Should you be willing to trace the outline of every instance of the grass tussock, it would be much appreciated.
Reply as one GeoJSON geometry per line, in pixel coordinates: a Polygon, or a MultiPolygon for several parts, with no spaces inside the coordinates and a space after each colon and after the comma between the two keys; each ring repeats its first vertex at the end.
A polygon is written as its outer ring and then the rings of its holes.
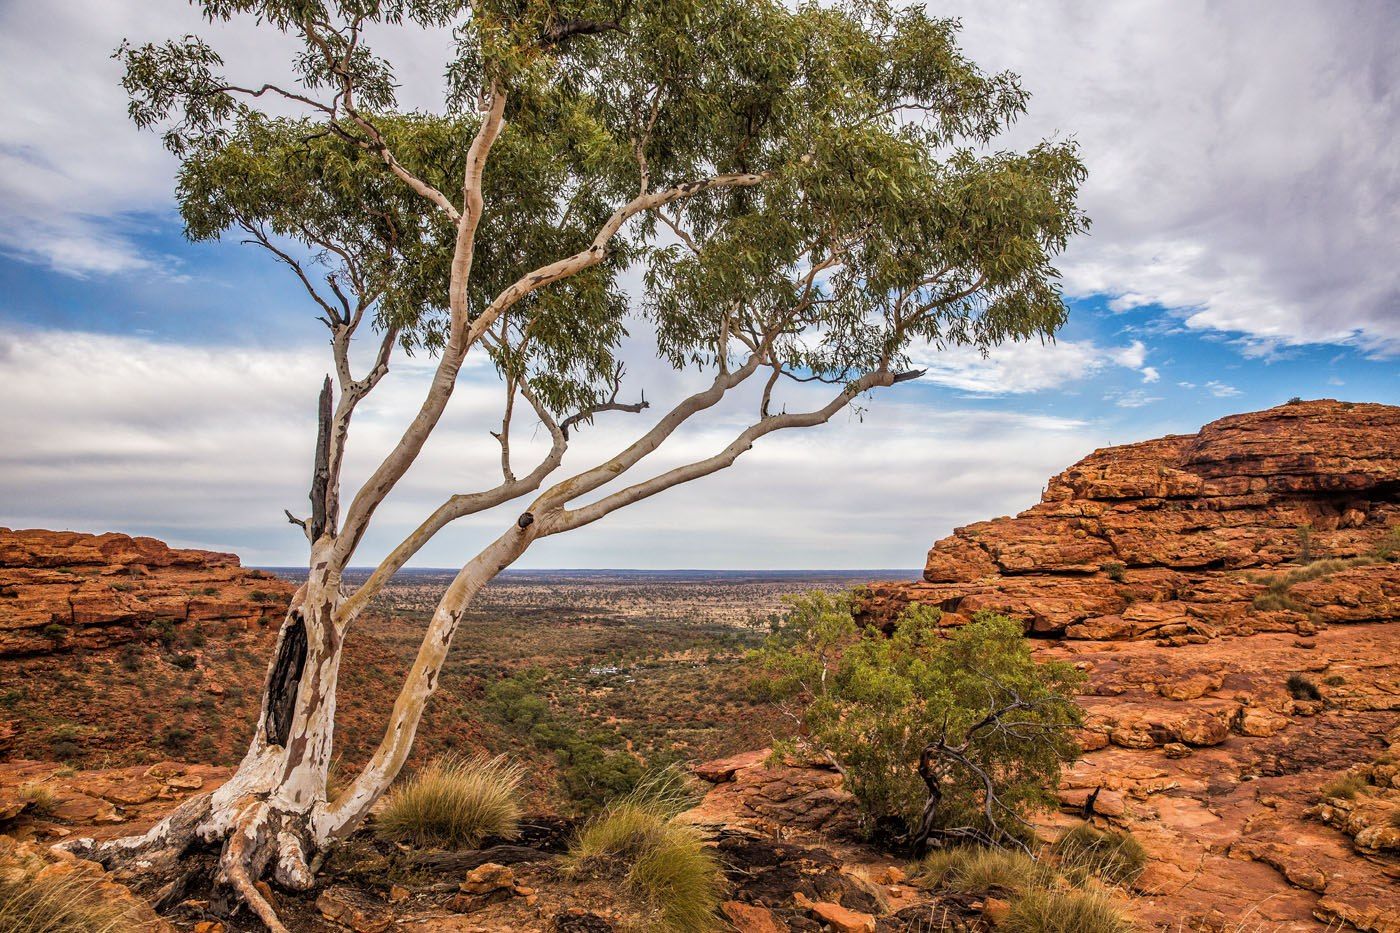
{"type": "Polygon", "coordinates": [[[1332,798],[1350,800],[1355,798],[1367,785],[1367,781],[1360,774],[1349,773],[1340,776],[1322,787],[1321,794],[1324,798],[1332,798]]]}
{"type": "Polygon", "coordinates": [[[436,760],[391,791],[385,808],[375,823],[382,837],[424,846],[472,848],[489,836],[509,838],[516,834],[520,815],[518,791],[524,777],[524,769],[501,756],[462,758],[456,756],[436,760]]]}
{"type": "Polygon", "coordinates": [[[1085,823],[1061,836],[1054,845],[1054,851],[1060,861],[1062,870],[1086,872],[1112,884],[1130,884],[1142,874],[1147,861],[1146,851],[1135,837],[1129,832],[1113,830],[1102,830],[1085,823]]]}
{"type": "Polygon", "coordinates": [[[1105,892],[1092,890],[1055,890],[1037,888],[1030,890],[1012,902],[1010,913],[998,929],[1007,933],[1129,933],[1134,928],[1122,915],[1105,892]]]}
{"type": "Polygon", "coordinates": [[[27,784],[22,787],[19,792],[20,799],[27,804],[27,811],[35,816],[44,817],[51,815],[58,805],[58,798],[52,789],[42,784],[27,784]]]}
{"type": "Polygon", "coordinates": [[[0,881],[0,929],[8,933],[136,933],[138,927],[125,908],[108,897],[100,890],[97,881],[69,874],[53,877],[28,876],[23,878],[0,881]]]}
{"type": "Polygon", "coordinates": [[[1018,894],[1037,884],[1046,883],[1049,877],[1046,869],[1031,856],[1019,851],[969,846],[940,850],[926,857],[913,874],[915,882],[927,888],[970,894],[1018,894]]]}
{"type": "Polygon", "coordinates": [[[570,848],[569,869],[576,873],[600,866],[622,875],[626,887],[653,917],[647,928],[682,933],[699,933],[717,928],[717,910],[721,897],[722,883],[719,864],[696,828],[675,820],[689,800],[678,777],[670,775],[643,784],[634,792],[607,805],[587,823],[570,848]]]}
{"type": "Polygon", "coordinates": [[[1289,592],[1293,586],[1330,575],[1339,571],[1375,563],[1378,559],[1372,555],[1346,559],[1327,559],[1315,560],[1290,570],[1256,580],[1266,585],[1266,590],[1255,598],[1253,604],[1255,608],[1264,611],[1292,610],[1300,612],[1303,607],[1289,596],[1289,592]]]}

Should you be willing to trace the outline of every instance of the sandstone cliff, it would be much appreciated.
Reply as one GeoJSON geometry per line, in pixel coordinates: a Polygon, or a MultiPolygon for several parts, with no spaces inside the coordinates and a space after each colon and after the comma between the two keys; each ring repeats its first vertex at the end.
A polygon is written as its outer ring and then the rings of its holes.
{"type": "Polygon", "coordinates": [[[1080,639],[1154,638],[1179,644],[1223,634],[1256,631],[1313,631],[1320,623],[1400,620],[1400,564],[1383,559],[1400,549],[1400,407],[1322,400],[1223,418],[1198,432],[1099,450],[1050,480],[1040,503],[1013,518],[999,518],[959,528],[929,551],[923,582],[873,585],[867,609],[873,618],[888,619],[910,601],[940,606],[953,624],[985,608],[1024,618],[1030,632],[1080,639]]]}
{"type": "Polygon", "coordinates": [[[214,629],[253,626],[281,618],[293,587],[267,573],[242,568],[237,555],[207,551],[174,549],[151,537],[0,528],[0,657],[47,654],[76,648],[99,648],[136,639],[168,637],[176,626],[199,623],[214,629]]]}

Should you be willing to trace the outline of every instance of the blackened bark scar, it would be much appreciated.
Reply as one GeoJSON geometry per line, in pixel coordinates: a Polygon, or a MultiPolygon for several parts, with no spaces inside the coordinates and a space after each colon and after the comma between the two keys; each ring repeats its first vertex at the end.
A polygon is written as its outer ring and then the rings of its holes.
{"type": "Polygon", "coordinates": [[[267,711],[265,725],[269,745],[286,745],[295,710],[298,690],[307,655],[307,636],[305,624],[300,615],[296,613],[285,627],[274,666],[269,676],[267,711]]]}

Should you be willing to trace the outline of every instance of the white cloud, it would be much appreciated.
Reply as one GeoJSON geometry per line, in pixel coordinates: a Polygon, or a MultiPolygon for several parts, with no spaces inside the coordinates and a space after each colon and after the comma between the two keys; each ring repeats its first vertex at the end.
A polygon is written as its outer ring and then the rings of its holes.
{"type": "MultiPolygon", "coordinates": [[[[0,204],[8,215],[0,230],[0,250],[72,275],[173,273],[168,257],[152,254],[137,241],[172,209],[175,162],[162,148],[157,134],[138,132],[126,115],[127,99],[120,85],[121,65],[110,56],[121,40],[159,41],[192,32],[208,38],[224,55],[233,76],[288,76],[295,45],[241,17],[230,23],[207,23],[192,5],[178,0],[46,0],[42,3],[0,3],[0,114],[6,130],[0,145],[0,204]]],[[[446,36],[440,32],[409,35],[388,29],[375,33],[380,49],[397,52],[402,102],[411,107],[439,105],[446,36]]]]}
{"type": "Polygon", "coordinates": [[[1143,377],[1143,382],[1149,384],[1158,382],[1160,378],[1160,373],[1155,367],[1147,366],[1140,370],[1143,377]]]}
{"type": "Polygon", "coordinates": [[[1076,295],[1107,294],[1118,311],[1158,303],[1174,310],[1189,328],[1243,335],[1246,348],[1319,342],[1351,344],[1373,353],[1400,353],[1400,272],[1394,260],[1400,223],[1400,162],[1393,153],[1400,130],[1400,63],[1390,39],[1400,30],[1400,8],[1393,4],[1183,0],[1149,0],[1128,4],[1089,4],[1035,0],[954,0],[938,9],[963,18],[965,46],[981,64],[1020,72],[1033,100],[1016,136],[1023,141],[1055,133],[1077,137],[1090,172],[1082,200],[1094,222],[1092,235],[1076,241],[1062,264],[1067,288],[1076,295]]]}
{"type": "MultiPolygon", "coordinates": [[[[166,344],[134,338],[30,332],[0,335],[0,382],[6,385],[7,404],[0,407],[0,471],[6,525],[153,534],[179,544],[234,549],[254,564],[294,563],[304,558],[305,543],[280,514],[283,507],[304,512],[315,396],[326,361],[312,351],[231,351],[166,344]]],[[[902,400],[896,388],[821,428],[767,437],[729,470],[624,510],[590,527],[540,542],[527,557],[532,566],[765,567],[915,567],[931,542],[958,524],[1030,506],[1049,476],[1108,440],[1099,427],[1070,419],[979,410],[930,411],[902,400]]],[[[499,451],[487,432],[496,422],[500,389],[479,369],[467,374],[423,456],[384,506],[360,556],[367,561],[383,553],[446,495],[495,483],[499,451]]],[[[390,447],[427,379],[426,363],[396,369],[368,401],[353,426],[349,480],[365,476],[375,457],[390,447]]],[[[722,449],[753,413],[751,393],[715,410],[651,455],[644,476],[722,449]]],[[[583,467],[635,437],[685,385],[647,377],[647,395],[658,405],[644,416],[611,416],[579,434],[565,466],[583,467]]],[[[512,520],[519,503],[456,525],[422,553],[420,564],[442,566],[462,562],[512,520]]],[[[515,439],[520,464],[543,452],[545,438],[522,423],[515,439]]],[[[829,389],[795,386],[794,409],[829,389]]]]}
{"type": "Polygon", "coordinates": [[[1214,396],[1218,398],[1226,398],[1238,396],[1242,394],[1240,390],[1234,386],[1216,380],[1212,380],[1205,383],[1205,387],[1214,396]]]}
{"type": "Polygon", "coordinates": [[[1160,397],[1152,397],[1140,389],[1135,389],[1120,393],[1111,393],[1105,396],[1105,401],[1113,401],[1117,407],[1131,409],[1140,408],[1162,400],[1160,397]]]}
{"type": "Polygon", "coordinates": [[[926,345],[913,348],[909,354],[916,365],[927,370],[926,381],[980,395],[1025,394],[1064,387],[1097,374],[1112,365],[1141,372],[1146,383],[1158,379],[1157,369],[1143,366],[1149,350],[1140,340],[1121,347],[1103,347],[1090,340],[1075,341],[1061,340],[1047,343],[1031,342],[1008,343],[994,348],[985,356],[973,348],[957,347],[940,350],[926,345]]]}

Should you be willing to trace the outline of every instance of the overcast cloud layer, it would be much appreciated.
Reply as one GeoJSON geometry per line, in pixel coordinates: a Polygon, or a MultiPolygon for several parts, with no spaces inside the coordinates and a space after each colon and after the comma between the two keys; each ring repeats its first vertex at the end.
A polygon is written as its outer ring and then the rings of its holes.
{"type": "MultiPolygon", "coordinates": [[[[1220,415],[1317,393],[1396,402],[1396,359],[1400,354],[1400,155],[1400,60],[1394,54],[1400,7],[1391,2],[954,2],[932,6],[964,19],[964,46],[985,67],[1018,70],[1032,94],[1031,111],[1007,142],[1021,147],[1049,135],[1075,136],[1091,172],[1083,202],[1095,225],[1062,262],[1073,323],[1057,343],[1004,347],[986,360],[973,353],[916,353],[927,379],[815,433],[765,441],[733,470],[535,548],[534,566],[916,566],[931,541],[963,523],[1032,504],[1047,476],[1100,445],[1189,429],[1220,415]]],[[[287,48],[245,22],[210,28],[181,0],[0,1],[0,205],[8,218],[0,228],[0,431],[0,524],[155,533],[183,543],[237,549],[252,563],[296,563],[305,547],[276,515],[304,500],[311,398],[327,362],[312,324],[282,350],[280,333],[210,331],[209,320],[231,293],[278,294],[280,270],[239,263],[236,243],[193,253],[172,237],[172,160],[128,123],[112,50],[125,35],[140,41],[198,31],[210,36],[240,78],[283,73],[287,48]],[[160,304],[175,303],[155,335],[150,322],[160,304]]],[[[381,514],[386,520],[365,545],[373,558],[447,493],[480,485],[495,467],[489,413],[497,392],[488,371],[467,373],[448,426],[381,514]]],[[[393,440],[423,381],[422,363],[395,371],[356,424],[357,472],[393,440]]],[[[376,44],[401,64],[405,105],[435,105],[445,36],[390,34],[376,44]]],[[[737,410],[669,445],[658,468],[714,452],[738,429],[737,410]]],[[[456,563],[509,514],[468,522],[423,553],[425,565],[456,563]]],[[[570,457],[611,450],[639,428],[618,418],[589,431],[570,457]]],[[[630,370],[659,402],[685,382],[640,364],[630,370]]],[[[282,300],[290,314],[309,316],[291,289],[282,300]]]]}

